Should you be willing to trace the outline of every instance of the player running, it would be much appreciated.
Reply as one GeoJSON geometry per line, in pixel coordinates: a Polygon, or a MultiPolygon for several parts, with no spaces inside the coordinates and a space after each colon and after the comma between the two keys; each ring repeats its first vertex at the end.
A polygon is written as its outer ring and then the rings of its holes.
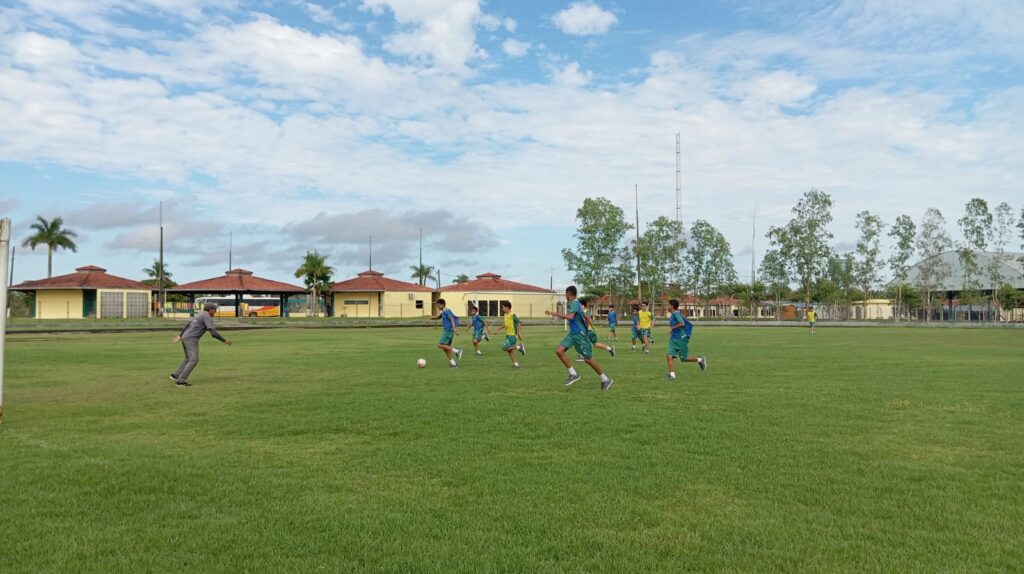
{"type": "Polygon", "coordinates": [[[446,307],[446,303],[444,299],[438,299],[437,304],[439,312],[437,316],[431,317],[431,320],[441,320],[444,331],[436,347],[443,351],[448,359],[451,368],[457,368],[457,361],[461,359],[463,351],[453,347],[454,338],[457,333],[458,318],[451,310],[446,307]]]}
{"type": "Polygon", "coordinates": [[[654,325],[654,321],[652,313],[648,309],[648,302],[642,302],[640,311],[638,313],[638,333],[642,341],[645,354],[650,354],[651,330],[654,325]]]}
{"type": "Polygon", "coordinates": [[[568,370],[568,376],[565,385],[569,386],[580,380],[581,376],[571,364],[565,353],[570,346],[575,348],[584,358],[585,362],[599,375],[602,390],[607,390],[613,384],[613,380],[609,378],[601,367],[592,357],[592,346],[588,337],[585,318],[582,307],[577,299],[577,288],[573,286],[568,286],[565,292],[568,305],[567,313],[559,313],[546,310],[545,315],[558,317],[569,322],[570,332],[561,342],[556,349],[556,354],[561,362],[568,370]]]}
{"type": "Polygon", "coordinates": [[[518,316],[511,312],[511,303],[506,301],[501,303],[501,307],[503,311],[504,319],[503,325],[498,326],[499,331],[504,329],[507,335],[501,349],[507,352],[512,363],[513,368],[520,369],[520,364],[515,358],[515,352],[519,351],[521,355],[525,355],[525,345],[522,341],[522,333],[521,324],[518,316]]]}
{"type": "Polygon", "coordinates": [[[635,352],[637,350],[636,347],[637,340],[640,339],[638,323],[639,320],[638,315],[638,311],[634,309],[632,316],[631,344],[631,352],[635,352]]]}
{"type": "Polygon", "coordinates": [[[584,299],[580,299],[579,301],[584,310],[584,314],[587,326],[587,334],[588,338],[594,347],[600,349],[608,351],[612,357],[615,357],[615,347],[613,346],[598,342],[598,336],[593,326],[593,321],[589,314],[589,302],[584,299]]]}
{"type": "Polygon", "coordinates": [[[810,306],[807,312],[806,316],[810,327],[810,331],[812,335],[816,333],[815,327],[816,323],[816,312],[813,306],[810,306]]]}
{"type": "Polygon", "coordinates": [[[482,352],[479,347],[480,341],[489,341],[488,332],[489,328],[485,320],[480,316],[478,307],[472,305],[469,310],[472,318],[472,323],[473,331],[472,342],[476,356],[481,356],[482,352]]]}
{"type": "Polygon", "coordinates": [[[676,380],[676,374],[674,368],[674,359],[678,358],[683,362],[697,362],[702,372],[706,370],[707,366],[706,359],[703,355],[699,356],[689,355],[688,343],[692,335],[693,325],[679,309],[679,301],[672,298],[669,302],[672,312],[669,320],[670,330],[670,336],[667,355],[668,371],[666,380],[676,380]]]}

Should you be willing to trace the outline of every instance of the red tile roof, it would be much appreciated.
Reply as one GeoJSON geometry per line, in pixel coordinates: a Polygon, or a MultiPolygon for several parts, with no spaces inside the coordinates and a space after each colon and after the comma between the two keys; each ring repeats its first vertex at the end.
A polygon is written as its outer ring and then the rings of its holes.
{"type": "Polygon", "coordinates": [[[92,265],[77,268],[75,273],[44,279],[24,282],[11,288],[13,290],[23,291],[69,289],[127,289],[152,291],[153,287],[137,281],[107,274],[105,269],[92,265]]]}
{"type": "Polygon", "coordinates": [[[237,293],[273,294],[306,293],[306,288],[254,276],[252,271],[241,269],[226,271],[224,276],[183,284],[166,290],[170,293],[237,293]]]}
{"type": "Polygon", "coordinates": [[[417,292],[432,293],[433,289],[415,284],[387,278],[380,272],[369,270],[360,273],[354,278],[334,283],[331,288],[332,292],[417,292]]]}
{"type": "Polygon", "coordinates": [[[458,292],[471,291],[498,292],[522,292],[553,293],[550,290],[530,285],[502,279],[501,276],[493,273],[486,273],[476,276],[476,279],[462,283],[457,283],[441,288],[441,291],[454,291],[458,292]]]}

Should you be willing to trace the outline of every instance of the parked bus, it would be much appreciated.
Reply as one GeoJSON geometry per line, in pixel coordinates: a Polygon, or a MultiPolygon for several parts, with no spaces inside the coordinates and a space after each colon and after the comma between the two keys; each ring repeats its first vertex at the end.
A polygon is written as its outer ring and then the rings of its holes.
{"type": "MultiPolygon", "coordinates": [[[[281,317],[280,299],[272,297],[255,297],[247,296],[242,299],[240,316],[251,317],[281,317]]],[[[201,311],[207,302],[212,302],[218,305],[215,317],[236,317],[235,299],[231,297],[200,297],[195,300],[195,312],[201,311]]]]}

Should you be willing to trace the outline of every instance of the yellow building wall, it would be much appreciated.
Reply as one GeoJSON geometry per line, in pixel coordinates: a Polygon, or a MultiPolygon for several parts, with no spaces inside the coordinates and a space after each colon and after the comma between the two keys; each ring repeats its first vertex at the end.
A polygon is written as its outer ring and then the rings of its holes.
{"type": "Polygon", "coordinates": [[[432,292],[413,292],[397,291],[395,292],[343,292],[334,294],[334,306],[333,311],[335,317],[394,318],[425,317],[431,315],[432,307],[432,292]],[[345,300],[368,300],[370,304],[346,305],[345,300]],[[422,302],[422,308],[416,309],[417,300],[422,302]]]}
{"type": "Polygon", "coordinates": [[[512,303],[512,312],[522,318],[546,318],[544,310],[559,311],[559,303],[564,308],[564,295],[558,293],[506,292],[487,292],[441,291],[440,298],[446,299],[446,304],[460,317],[468,316],[468,302],[473,301],[507,300],[512,303]]]}
{"type": "Polygon", "coordinates": [[[83,319],[83,290],[38,290],[36,294],[36,302],[35,317],[39,319],[83,319]]]}

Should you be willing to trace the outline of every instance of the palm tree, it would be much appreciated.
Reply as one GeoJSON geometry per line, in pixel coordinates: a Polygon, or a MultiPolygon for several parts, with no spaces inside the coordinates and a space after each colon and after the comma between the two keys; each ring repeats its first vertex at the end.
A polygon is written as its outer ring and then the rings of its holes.
{"type": "Polygon", "coordinates": [[[315,317],[319,310],[319,294],[325,292],[330,288],[331,280],[331,276],[335,270],[333,267],[327,265],[326,260],[327,256],[319,254],[316,250],[307,252],[302,264],[295,272],[295,278],[303,278],[305,283],[306,287],[310,289],[314,303],[313,313],[315,317]]]}
{"type": "MultiPolygon", "coordinates": [[[[161,264],[158,259],[155,259],[151,267],[145,268],[142,270],[150,278],[142,282],[150,285],[157,286],[161,272],[161,264]]],[[[162,264],[163,283],[164,282],[163,288],[166,289],[177,285],[171,280],[172,274],[168,269],[166,264],[162,264]]]]}
{"type": "Polygon", "coordinates": [[[413,272],[410,278],[418,279],[420,286],[425,286],[426,280],[432,277],[434,273],[434,266],[425,265],[421,263],[422,264],[409,266],[413,272]]]}
{"type": "Polygon", "coordinates": [[[63,227],[63,221],[60,216],[48,221],[41,216],[37,216],[37,221],[30,226],[35,233],[24,240],[22,246],[33,250],[40,245],[46,245],[48,249],[48,278],[52,276],[52,255],[55,250],[62,248],[77,252],[77,246],[73,239],[78,236],[75,231],[63,227]]]}
{"type": "Polygon", "coordinates": [[[460,274],[455,278],[454,282],[457,283],[465,283],[469,282],[469,279],[468,275],[464,274],[460,274]]]}

